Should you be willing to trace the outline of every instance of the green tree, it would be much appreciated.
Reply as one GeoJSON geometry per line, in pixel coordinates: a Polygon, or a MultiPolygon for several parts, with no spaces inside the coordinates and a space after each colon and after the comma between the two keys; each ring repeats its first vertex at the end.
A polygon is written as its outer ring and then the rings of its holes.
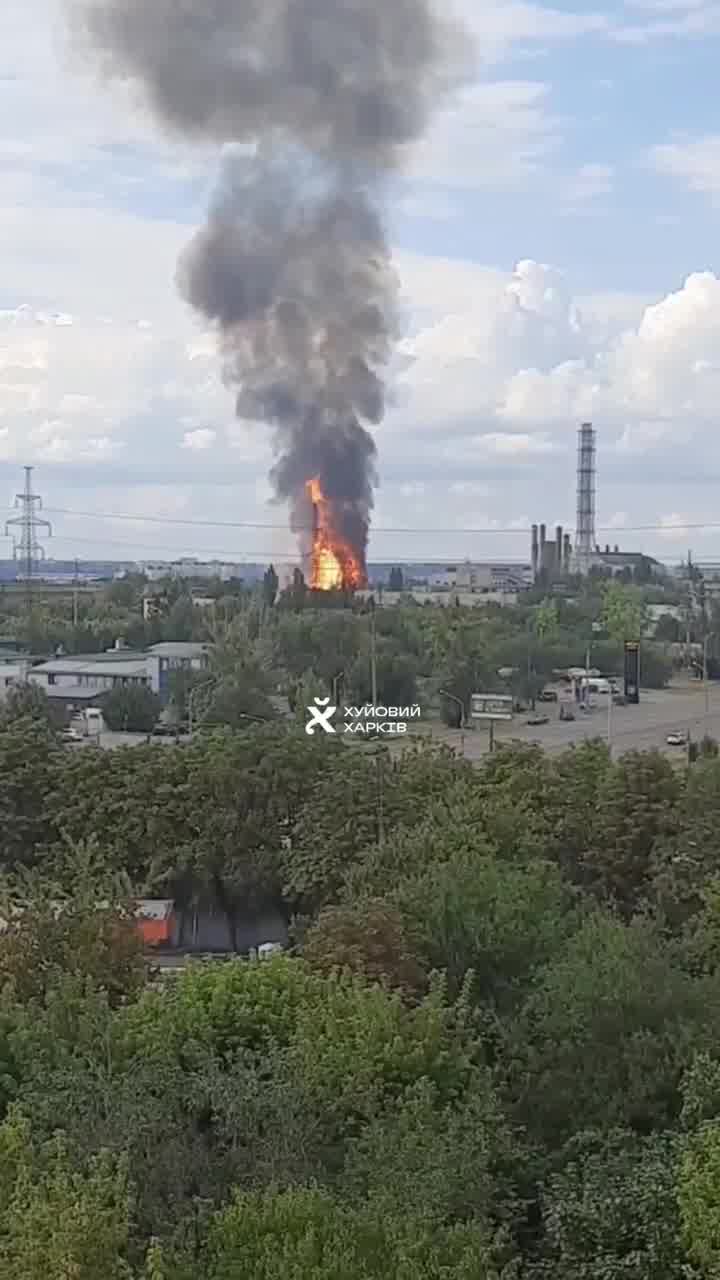
{"type": "Polygon", "coordinates": [[[32,720],[48,727],[53,726],[53,716],[50,701],[43,688],[35,682],[27,682],[9,686],[4,702],[0,706],[0,727],[8,726],[19,720],[32,720]]]}
{"type": "MultiPolygon", "coordinates": [[[[435,1240],[427,1226],[404,1215],[385,1221],[361,1205],[348,1207],[324,1190],[299,1188],[277,1193],[240,1193],[213,1221],[202,1273],[210,1280],[234,1280],[241,1275],[252,1275],[255,1280],[280,1280],[288,1275],[306,1280],[384,1280],[437,1280],[449,1274],[461,1280],[500,1280],[501,1268],[493,1258],[493,1251],[483,1232],[470,1226],[435,1240]]],[[[510,1280],[510,1269],[502,1273],[510,1280]]]]}
{"type": "Polygon", "coordinates": [[[6,988],[21,1003],[43,999],[48,990],[65,975],[74,975],[105,990],[113,1003],[139,992],[145,986],[145,966],[141,941],[135,926],[133,899],[117,877],[114,882],[95,869],[95,852],[91,845],[69,851],[66,860],[74,866],[73,891],[68,895],[54,879],[37,870],[21,874],[2,887],[2,914],[7,924],[0,934],[0,988],[6,988]]]}
{"type": "Polygon", "coordinates": [[[263,578],[263,598],[266,606],[271,608],[275,603],[277,596],[279,584],[278,576],[273,565],[270,565],[263,578]]]}
{"type": "Polygon", "coordinates": [[[32,865],[39,856],[51,833],[47,817],[47,797],[59,772],[62,755],[54,734],[40,721],[28,717],[11,722],[5,727],[0,726],[0,870],[8,871],[24,865],[32,865]]]}
{"type": "Polygon", "coordinates": [[[475,994],[480,1001],[506,1008],[521,998],[537,969],[559,953],[574,924],[570,893],[554,866],[538,862],[519,867],[501,863],[485,848],[470,849],[457,824],[434,832],[433,845],[434,861],[413,875],[410,869],[392,894],[416,946],[416,953],[429,969],[445,969],[454,991],[459,989],[468,971],[473,971],[475,994]]]}
{"type": "Polygon", "coordinates": [[[61,1135],[39,1147],[33,1143],[31,1126],[15,1115],[0,1128],[0,1273],[25,1280],[131,1280],[131,1270],[127,1260],[132,1204],[123,1163],[101,1156],[92,1159],[84,1170],[74,1170],[61,1135]]]}
{"type": "Polygon", "coordinates": [[[541,643],[551,640],[557,636],[559,624],[559,615],[557,602],[550,598],[546,598],[536,609],[533,622],[535,632],[541,643]]]}
{"type": "Polygon", "coordinates": [[[103,716],[109,728],[114,731],[147,733],[151,731],[158,717],[161,707],[160,700],[154,692],[143,684],[117,685],[108,694],[103,696],[101,703],[103,716]]]}
{"type": "Polygon", "coordinates": [[[427,976],[415,955],[401,914],[390,904],[379,898],[325,908],[303,941],[302,954],[309,967],[323,973],[332,973],[335,969],[346,970],[363,975],[370,981],[380,981],[392,988],[412,993],[420,992],[426,986],[427,976]]]}
{"type": "Polygon", "coordinates": [[[653,1127],[669,1126],[680,1110],[679,1086],[682,1070],[695,1048],[703,1048],[716,1016],[717,986],[690,978],[672,959],[661,935],[645,920],[627,926],[604,914],[596,914],[572,935],[563,955],[550,961],[538,978],[509,1033],[507,1053],[511,1068],[511,1091],[520,1118],[550,1145],[586,1127],[606,1131],[614,1127],[632,1127],[646,1132],[653,1127]]]}
{"type": "Polygon", "coordinates": [[[582,859],[582,866],[589,882],[599,895],[610,900],[626,915],[631,915],[640,905],[648,892],[653,869],[653,856],[656,846],[671,837],[677,826],[677,805],[681,789],[678,777],[670,762],[658,752],[630,752],[617,761],[607,773],[597,792],[595,818],[582,859]]]}
{"type": "Polygon", "coordinates": [[[681,1160],[678,1184],[678,1195],[684,1240],[692,1260],[700,1266],[702,1275],[711,1278],[717,1276],[720,1269],[720,1122],[713,1120],[705,1123],[688,1140],[681,1160]]]}
{"type": "Polygon", "coordinates": [[[554,1280],[606,1280],[610,1277],[634,1277],[638,1280],[674,1280],[685,1274],[686,1256],[682,1241],[676,1191],[676,1142],[673,1135],[641,1137],[630,1131],[618,1130],[606,1134],[580,1134],[564,1149],[562,1170],[550,1176],[541,1194],[544,1234],[543,1261],[530,1274],[554,1280]]]}
{"type": "Polygon", "coordinates": [[[642,593],[638,588],[625,586],[612,579],[605,584],[602,591],[602,606],[601,621],[605,630],[614,641],[621,644],[627,641],[639,641],[644,631],[646,622],[646,611],[643,601],[642,593]]]}
{"type": "Polygon", "coordinates": [[[664,643],[677,643],[681,638],[681,623],[673,614],[667,613],[660,615],[654,629],[654,638],[657,642],[664,643]]]}

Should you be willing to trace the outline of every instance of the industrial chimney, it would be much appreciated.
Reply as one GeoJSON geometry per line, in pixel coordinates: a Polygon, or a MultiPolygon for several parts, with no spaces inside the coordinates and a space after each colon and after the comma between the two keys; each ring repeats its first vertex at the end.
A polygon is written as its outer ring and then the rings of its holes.
{"type": "Polygon", "coordinates": [[[596,435],[591,423],[585,423],[580,428],[578,434],[577,495],[577,512],[575,557],[578,573],[587,574],[595,545],[595,469],[596,435]]]}
{"type": "Polygon", "coordinates": [[[541,570],[547,570],[547,552],[546,529],[546,525],[541,522],[539,533],[539,561],[541,570]]]}
{"type": "Polygon", "coordinates": [[[555,541],[554,564],[556,572],[560,573],[562,570],[563,533],[563,527],[557,524],[555,532],[555,541]]]}
{"type": "Polygon", "coordinates": [[[533,523],[531,531],[531,560],[533,581],[537,577],[539,565],[539,554],[538,525],[533,523]]]}
{"type": "Polygon", "coordinates": [[[564,539],[563,562],[563,569],[566,574],[570,572],[572,556],[572,547],[570,535],[565,532],[564,539]]]}

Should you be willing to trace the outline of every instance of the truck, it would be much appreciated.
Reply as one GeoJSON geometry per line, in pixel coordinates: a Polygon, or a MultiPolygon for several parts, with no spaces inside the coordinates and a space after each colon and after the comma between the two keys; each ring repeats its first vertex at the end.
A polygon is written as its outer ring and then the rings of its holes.
{"type": "Polygon", "coordinates": [[[80,717],[83,736],[99,739],[100,735],[105,727],[101,710],[96,707],[88,707],[83,710],[80,717]]]}

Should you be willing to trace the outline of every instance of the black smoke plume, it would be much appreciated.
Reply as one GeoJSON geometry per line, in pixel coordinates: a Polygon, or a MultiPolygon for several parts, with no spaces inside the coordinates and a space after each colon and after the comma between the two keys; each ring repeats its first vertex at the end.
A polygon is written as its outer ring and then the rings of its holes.
{"type": "Polygon", "coordinates": [[[139,88],[159,118],[181,137],[244,145],[226,162],[208,220],[181,258],[177,279],[183,296],[217,327],[227,382],[237,389],[237,415],[272,425],[277,459],[272,476],[278,495],[290,502],[294,530],[309,528],[305,484],[316,475],[333,507],[334,524],[364,562],[375,475],[375,443],[367,428],[380,422],[384,411],[384,375],[397,332],[396,281],[378,208],[381,183],[425,130],[431,112],[467,68],[467,45],[460,31],[437,15],[433,0],[68,0],[76,35],[107,77],[124,80],[139,88]]]}

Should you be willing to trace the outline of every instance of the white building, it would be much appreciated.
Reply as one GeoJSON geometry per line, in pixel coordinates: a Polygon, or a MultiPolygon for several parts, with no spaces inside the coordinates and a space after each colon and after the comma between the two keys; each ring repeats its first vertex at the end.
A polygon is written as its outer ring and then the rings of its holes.
{"type": "Polygon", "coordinates": [[[201,643],[159,643],[143,653],[117,648],[101,654],[61,656],[33,667],[28,671],[28,678],[42,687],[50,696],[87,698],[89,693],[99,695],[123,685],[143,685],[165,699],[169,692],[169,679],[172,672],[182,668],[199,671],[205,668],[208,662],[208,646],[201,643]]]}
{"type": "Polygon", "coordinates": [[[225,582],[242,577],[242,565],[215,561],[204,562],[194,558],[183,558],[172,562],[156,561],[139,563],[138,568],[150,581],[157,581],[167,578],[192,579],[218,579],[225,582]]]}
{"type": "Polygon", "coordinates": [[[466,561],[459,564],[447,566],[431,576],[429,582],[430,587],[437,590],[459,590],[471,593],[513,593],[531,586],[533,580],[532,565],[519,563],[481,562],[466,561]]]}

